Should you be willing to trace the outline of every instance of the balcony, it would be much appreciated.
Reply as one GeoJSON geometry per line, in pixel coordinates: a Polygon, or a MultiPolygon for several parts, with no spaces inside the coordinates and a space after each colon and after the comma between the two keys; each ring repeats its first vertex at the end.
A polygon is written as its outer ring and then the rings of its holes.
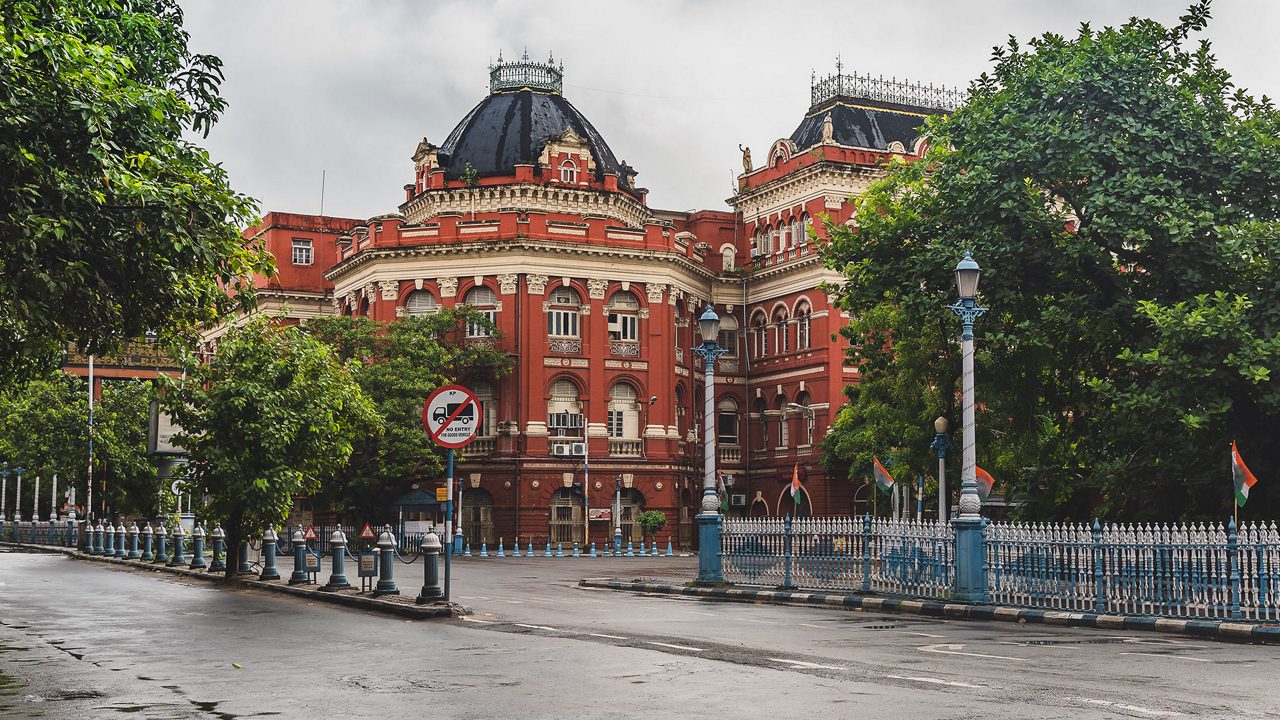
{"type": "Polygon", "coordinates": [[[468,456],[485,456],[493,454],[496,449],[496,437],[484,437],[477,438],[464,449],[464,454],[468,456]]]}
{"type": "Polygon", "coordinates": [[[637,358],[640,354],[640,344],[636,341],[612,340],[609,342],[610,354],[615,357],[624,357],[637,358]]]}
{"type": "Polygon", "coordinates": [[[732,446],[718,445],[718,462],[722,464],[737,464],[741,462],[741,448],[738,446],[732,446]]]}
{"type": "Polygon", "coordinates": [[[609,455],[612,457],[642,457],[643,441],[639,439],[617,438],[608,438],[609,455]]]}
{"type": "Polygon", "coordinates": [[[563,354],[581,354],[582,350],[582,341],[578,338],[561,338],[551,337],[548,343],[548,351],[552,353],[563,354]]]}

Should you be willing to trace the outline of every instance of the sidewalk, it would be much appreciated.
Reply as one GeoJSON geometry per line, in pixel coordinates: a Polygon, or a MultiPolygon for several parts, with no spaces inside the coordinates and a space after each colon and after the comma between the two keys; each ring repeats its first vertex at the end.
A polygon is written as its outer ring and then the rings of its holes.
{"type": "Polygon", "coordinates": [[[227,581],[221,573],[211,573],[178,566],[171,567],[150,562],[92,555],[77,550],[61,547],[0,541],[0,546],[38,552],[57,553],[79,560],[115,565],[135,570],[157,572],[234,587],[264,590],[340,605],[420,620],[425,619],[448,618],[465,614],[463,608],[455,603],[436,603],[417,605],[414,600],[420,587],[422,566],[415,563],[404,567],[416,568],[418,572],[404,577],[408,582],[401,586],[401,594],[375,597],[370,593],[360,592],[358,585],[343,590],[329,591],[320,590],[321,585],[289,585],[287,580],[292,568],[292,556],[279,556],[281,579],[274,581],[256,580],[256,574],[235,576],[227,581]]]}
{"type": "Polygon", "coordinates": [[[1210,620],[1193,620],[1034,609],[883,597],[866,595],[789,591],[739,587],[700,587],[686,584],[687,580],[670,578],[641,578],[633,580],[609,579],[583,579],[579,584],[583,587],[624,591],[690,596],[724,601],[809,606],[841,607],[871,611],[914,613],[925,616],[1119,630],[1141,630],[1240,641],[1280,644],[1280,625],[1210,620]]]}

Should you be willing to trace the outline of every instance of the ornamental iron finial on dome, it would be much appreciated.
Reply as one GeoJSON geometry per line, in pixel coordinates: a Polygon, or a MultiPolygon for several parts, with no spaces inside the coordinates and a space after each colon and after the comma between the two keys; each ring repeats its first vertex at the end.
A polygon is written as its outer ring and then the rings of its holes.
{"type": "Polygon", "coordinates": [[[500,51],[497,63],[490,66],[490,92],[494,93],[502,91],[528,89],[559,93],[563,91],[563,60],[557,65],[550,53],[546,62],[530,61],[527,48],[519,61],[504,62],[500,51]]]}
{"type": "Polygon", "coordinates": [[[839,96],[862,98],[943,111],[954,111],[966,100],[967,92],[957,89],[911,82],[864,75],[843,73],[843,62],[837,56],[837,72],[820,80],[811,73],[811,107],[815,107],[824,102],[839,96]]]}

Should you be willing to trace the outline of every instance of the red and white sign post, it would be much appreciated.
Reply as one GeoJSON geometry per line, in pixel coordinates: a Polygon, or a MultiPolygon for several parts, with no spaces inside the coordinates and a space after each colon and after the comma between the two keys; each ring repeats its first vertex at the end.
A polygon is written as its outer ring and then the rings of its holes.
{"type": "MultiPolygon", "coordinates": [[[[475,439],[483,417],[481,404],[470,390],[458,385],[446,385],[434,391],[423,405],[423,426],[429,437],[437,444],[446,448],[447,462],[444,551],[445,557],[444,600],[449,600],[453,543],[454,453],[455,449],[465,447],[475,439]]],[[[459,532],[462,527],[459,519],[459,532]]]]}

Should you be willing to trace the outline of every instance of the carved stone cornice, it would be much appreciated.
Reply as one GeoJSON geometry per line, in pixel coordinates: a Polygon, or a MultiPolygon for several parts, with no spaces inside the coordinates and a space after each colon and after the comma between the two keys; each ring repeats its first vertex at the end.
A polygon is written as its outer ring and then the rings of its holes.
{"type": "Polygon", "coordinates": [[[593,278],[587,280],[587,285],[590,299],[604,299],[608,285],[608,281],[603,279],[597,279],[593,278]]]}
{"type": "Polygon", "coordinates": [[[546,290],[546,286],[549,280],[548,276],[537,274],[528,274],[526,277],[526,286],[530,295],[536,295],[540,296],[545,294],[546,290]]]}
{"type": "Polygon", "coordinates": [[[442,277],[435,279],[439,288],[441,297],[455,297],[457,293],[458,281],[457,277],[442,277]]]}
{"type": "Polygon", "coordinates": [[[562,185],[547,185],[523,183],[467,188],[427,190],[399,207],[409,224],[419,224],[444,213],[540,212],[547,213],[588,214],[612,218],[631,228],[639,228],[653,220],[652,212],[638,201],[625,193],[567,187],[562,185]]]}
{"type": "Polygon", "coordinates": [[[497,278],[500,290],[500,294],[505,295],[515,294],[518,290],[519,274],[499,274],[497,278]]]}

